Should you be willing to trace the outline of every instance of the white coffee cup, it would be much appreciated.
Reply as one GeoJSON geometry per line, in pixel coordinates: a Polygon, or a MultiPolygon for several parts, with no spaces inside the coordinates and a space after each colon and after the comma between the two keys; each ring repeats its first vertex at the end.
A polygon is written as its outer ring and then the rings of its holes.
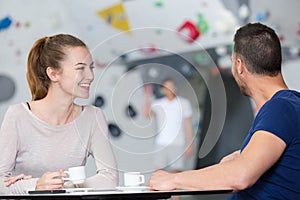
{"type": "Polygon", "coordinates": [[[143,175],[139,172],[127,172],[125,173],[124,174],[124,185],[127,186],[139,186],[139,185],[144,183],[145,181],[145,176],[143,175]]]}
{"type": "Polygon", "coordinates": [[[68,168],[68,170],[64,172],[68,174],[68,177],[62,179],[69,181],[70,181],[74,184],[80,184],[84,183],[84,182],[86,178],[85,167],[83,166],[77,166],[79,167],[74,167],[68,168]]]}

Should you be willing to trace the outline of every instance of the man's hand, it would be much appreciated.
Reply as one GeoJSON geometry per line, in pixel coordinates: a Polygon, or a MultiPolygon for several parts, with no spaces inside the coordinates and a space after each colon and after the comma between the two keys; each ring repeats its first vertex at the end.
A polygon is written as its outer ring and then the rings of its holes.
{"type": "Polygon", "coordinates": [[[176,189],[176,185],[174,180],[175,174],[173,174],[166,172],[162,170],[160,170],[155,172],[154,172],[151,177],[148,183],[148,187],[149,186],[151,190],[174,190],[176,189]]]}

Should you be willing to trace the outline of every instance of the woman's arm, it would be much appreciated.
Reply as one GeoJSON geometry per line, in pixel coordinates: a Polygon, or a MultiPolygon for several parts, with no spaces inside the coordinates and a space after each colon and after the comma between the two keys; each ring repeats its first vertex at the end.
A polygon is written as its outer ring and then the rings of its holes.
{"type": "Polygon", "coordinates": [[[15,109],[15,107],[9,107],[7,111],[3,120],[0,132],[0,150],[1,148],[0,155],[0,193],[14,193],[17,191],[22,191],[25,189],[20,188],[19,189],[17,185],[13,185],[13,187],[10,183],[11,187],[7,187],[7,182],[5,182],[6,179],[12,176],[13,170],[15,168],[18,149],[18,136],[16,124],[16,113],[18,113],[15,109]]]}
{"type": "MultiPolygon", "coordinates": [[[[64,182],[62,178],[63,177],[64,177],[67,175],[63,172],[65,171],[61,169],[60,171],[56,172],[46,172],[43,176],[39,178],[34,180],[34,182],[36,182],[35,190],[50,190],[61,189],[63,186],[64,182]]],[[[20,175],[10,177],[5,179],[4,182],[6,183],[6,187],[14,186],[14,184],[17,184],[20,180],[20,183],[26,181],[24,180],[28,180],[32,179],[32,176],[31,175],[19,174],[20,175]]]]}
{"type": "Polygon", "coordinates": [[[87,179],[83,185],[83,187],[111,188],[115,188],[118,184],[118,180],[117,167],[115,159],[110,143],[107,124],[103,114],[101,110],[99,109],[96,114],[97,124],[91,139],[91,145],[90,149],[91,153],[94,158],[96,165],[96,170],[97,174],[87,179]]]}

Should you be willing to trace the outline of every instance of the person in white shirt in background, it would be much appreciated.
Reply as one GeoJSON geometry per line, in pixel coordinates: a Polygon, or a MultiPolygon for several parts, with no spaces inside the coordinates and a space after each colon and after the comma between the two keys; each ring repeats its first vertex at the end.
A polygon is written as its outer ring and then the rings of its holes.
{"type": "Polygon", "coordinates": [[[157,132],[155,143],[155,149],[159,154],[155,158],[155,162],[157,169],[165,168],[172,172],[178,172],[184,170],[185,164],[185,158],[190,158],[193,152],[192,140],[193,136],[192,119],[192,109],[189,100],[180,96],[176,95],[176,86],[174,80],[167,78],[162,82],[162,86],[161,90],[165,97],[150,102],[151,89],[151,85],[146,85],[146,90],[144,114],[148,119],[152,115],[156,118],[157,132]]]}

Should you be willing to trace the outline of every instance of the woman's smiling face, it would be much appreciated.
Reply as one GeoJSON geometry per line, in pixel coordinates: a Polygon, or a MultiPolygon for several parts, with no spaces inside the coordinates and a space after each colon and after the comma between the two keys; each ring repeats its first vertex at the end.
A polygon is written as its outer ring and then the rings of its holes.
{"type": "Polygon", "coordinates": [[[67,47],[65,50],[65,59],[61,63],[61,70],[60,70],[58,82],[61,90],[68,95],[70,95],[74,98],[89,98],[89,93],[90,85],[94,79],[94,69],[92,57],[88,49],[84,47],[67,47]]]}

